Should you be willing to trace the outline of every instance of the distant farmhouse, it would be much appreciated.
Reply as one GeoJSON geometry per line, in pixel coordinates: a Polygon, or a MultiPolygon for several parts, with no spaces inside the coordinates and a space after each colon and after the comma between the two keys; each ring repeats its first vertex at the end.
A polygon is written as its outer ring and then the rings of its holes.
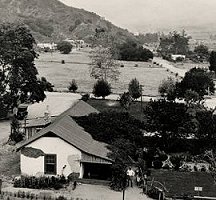
{"type": "Polygon", "coordinates": [[[38,43],[37,46],[38,48],[45,51],[48,50],[53,50],[53,51],[57,49],[57,44],[53,43],[38,43]]]}
{"type": "Polygon", "coordinates": [[[73,117],[84,116],[94,113],[98,113],[98,111],[85,102],[80,100],[67,110],[54,119],[44,118],[44,120],[32,120],[26,127],[27,129],[31,127],[42,129],[38,131],[28,135],[26,141],[18,146],[17,150],[21,152],[20,161],[21,174],[31,176],[62,175],[66,176],[72,175],[78,178],[89,178],[102,179],[106,180],[110,175],[110,168],[112,161],[108,156],[109,151],[107,148],[107,144],[94,140],[90,134],[88,133],[74,121],[73,117]]]}
{"type": "Polygon", "coordinates": [[[86,46],[85,41],[84,40],[80,40],[66,39],[67,40],[63,40],[68,42],[75,48],[82,48],[86,46]]]}
{"type": "Polygon", "coordinates": [[[187,56],[178,54],[174,54],[170,56],[172,57],[170,58],[174,61],[177,61],[178,59],[183,61],[184,59],[185,61],[186,57],[187,56]]]}

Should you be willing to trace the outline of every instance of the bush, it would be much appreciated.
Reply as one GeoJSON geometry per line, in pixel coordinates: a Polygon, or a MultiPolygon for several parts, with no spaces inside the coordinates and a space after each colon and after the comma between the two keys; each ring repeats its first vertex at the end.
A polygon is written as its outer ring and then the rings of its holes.
{"type": "Polygon", "coordinates": [[[85,94],[83,94],[81,98],[81,100],[86,101],[88,101],[90,97],[91,96],[87,93],[85,94]]]}
{"type": "Polygon", "coordinates": [[[69,84],[68,90],[71,92],[72,91],[75,93],[78,88],[77,84],[74,78],[69,84]]]}
{"type": "MultiPolygon", "coordinates": [[[[47,189],[52,188],[57,190],[61,188],[66,184],[68,183],[68,180],[63,176],[57,177],[51,176],[53,177],[39,177],[39,178],[31,176],[27,177],[26,176],[22,176],[20,179],[16,179],[14,182],[14,187],[24,188],[41,189],[47,189]]],[[[19,196],[23,198],[26,197],[26,198],[30,198],[30,195],[21,193],[19,191],[18,196],[19,196]]]]}
{"type": "Polygon", "coordinates": [[[111,94],[111,88],[110,84],[106,81],[102,79],[103,80],[98,80],[95,84],[93,88],[93,94],[97,97],[103,97],[101,98],[105,99],[105,97],[111,94]]]}

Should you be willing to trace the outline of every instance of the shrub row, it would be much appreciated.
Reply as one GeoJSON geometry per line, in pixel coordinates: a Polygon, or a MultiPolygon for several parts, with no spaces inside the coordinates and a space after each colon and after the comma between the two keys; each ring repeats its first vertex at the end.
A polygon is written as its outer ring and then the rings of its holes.
{"type": "Polygon", "coordinates": [[[34,177],[22,176],[21,178],[17,179],[15,179],[14,183],[14,187],[24,188],[41,189],[47,189],[52,188],[57,190],[61,188],[66,184],[68,183],[68,181],[64,176],[54,177],[55,176],[49,177],[34,177]]]}
{"type": "Polygon", "coordinates": [[[2,193],[0,195],[0,199],[5,200],[14,200],[23,199],[40,200],[89,200],[87,199],[77,198],[71,197],[72,198],[68,198],[64,196],[59,196],[57,197],[45,195],[40,195],[28,192],[20,191],[12,193],[14,192],[7,192],[2,191],[2,193]]]}

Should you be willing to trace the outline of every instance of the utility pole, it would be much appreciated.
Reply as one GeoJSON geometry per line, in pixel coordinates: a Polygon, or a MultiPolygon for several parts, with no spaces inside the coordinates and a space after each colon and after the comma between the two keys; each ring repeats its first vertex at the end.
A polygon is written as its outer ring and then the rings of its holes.
{"type": "Polygon", "coordinates": [[[141,118],[139,119],[142,119],[142,115],[143,107],[143,101],[142,97],[143,93],[142,94],[143,88],[142,90],[143,86],[144,85],[140,85],[141,97],[141,112],[140,116],[141,118]]]}

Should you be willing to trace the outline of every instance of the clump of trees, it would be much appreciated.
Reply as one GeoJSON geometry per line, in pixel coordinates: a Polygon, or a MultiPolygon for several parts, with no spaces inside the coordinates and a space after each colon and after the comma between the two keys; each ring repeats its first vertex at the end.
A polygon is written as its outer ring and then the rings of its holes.
{"type": "Polygon", "coordinates": [[[213,94],[215,90],[214,86],[215,86],[213,79],[213,74],[205,69],[197,68],[192,68],[192,69],[188,71],[180,82],[176,82],[173,78],[167,78],[169,79],[163,81],[159,87],[159,93],[168,100],[174,101],[177,98],[186,100],[186,102],[199,102],[203,100],[204,99],[204,95],[213,94]]]}
{"type": "Polygon", "coordinates": [[[154,101],[149,102],[144,111],[145,119],[146,119],[145,130],[156,133],[155,138],[161,138],[158,140],[153,140],[156,142],[155,145],[166,152],[184,152],[188,151],[193,154],[200,153],[205,149],[211,148],[215,140],[215,123],[216,117],[214,114],[214,110],[210,110],[206,108],[200,104],[196,104],[190,105],[182,103],[178,103],[173,101],[167,101],[163,99],[162,100],[154,101]],[[194,138],[189,140],[186,138],[194,138]],[[203,145],[199,146],[200,145],[203,141],[203,145]]]}
{"type": "Polygon", "coordinates": [[[189,38],[191,38],[187,36],[183,30],[183,33],[181,34],[177,32],[175,30],[174,32],[170,32],[168,35],[164,35],[160,38],[160,42],[159,46],[158,51],[164,58],[168,59],[171,56],[169,55],[176,54],[187,55],[189,52],[189,38]]]}
{"type": "Polygon", "coordinates": [[[196,46],[194,50],[194,52],[197,58],[197,60],[202,61],[200,62],[207,61],[209,58],[209,51],[208,47],[202,44],[197,46],[196,46]]]}
{"type": "Polygon", "coordinates": [[[198,99],[199,100],[203,100],[204,96],[205,95],[209,94],[213,94],[215,90],[214,86],[213,75],[213,74],[209,72],[205,69],[197,68],[192,68],[191,70],[187,72],[181,82],[177,83],[176,85],[177,97],[181,98],[185,98],[186,96],[184,95],[188,94],[188,90],[190,90],[197,93],[198,99]]]}
{"type": "Polygon", "coordinates": [[[131,40],[128,40],[117,48],[119,55],[118,59],[120,60],[131,61],[146,61],[144,62],[151,60],[149,59],[153,59],[153,53],[149,50],[142,47],[142,46],[135,42],[131,40]]]}
{"type": "Polygon", "coordinates": [[[72,46],[69,42],[65,41],[61,41],[63,42],[59,42],[57,45],[57,49],[63,54],[69,54],[70,53],[72,49],[72,46]]]}

